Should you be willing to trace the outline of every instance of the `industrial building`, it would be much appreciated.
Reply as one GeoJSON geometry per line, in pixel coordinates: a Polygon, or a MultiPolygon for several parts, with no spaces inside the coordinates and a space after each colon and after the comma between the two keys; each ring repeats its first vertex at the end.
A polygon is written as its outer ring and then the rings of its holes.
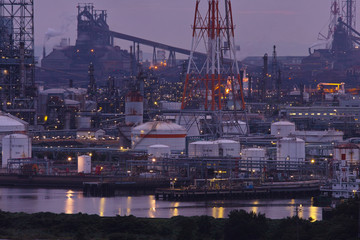
{"type": "Polygon", "coordinates": [[[62,83],[66,86],[70,78],[78,85],[83,86],[87,86],[87,77],[88,67],[91,61],[94,66],[95,78],[99,81],[104,82],[109,76],[131,72],[131,58],[130,53],[126,50],[121,49],[113,44],[113,37],[110,36],[109,29],[107,22],[107,12],[104,10],[96,10],[92,4],[78,4],[77,29],[77,38],[75,46],[70,46],[64,39],[61,44],[48,54],[44,53],[41,62],[41,69],[38,80],[45,83],[62,83]]]}

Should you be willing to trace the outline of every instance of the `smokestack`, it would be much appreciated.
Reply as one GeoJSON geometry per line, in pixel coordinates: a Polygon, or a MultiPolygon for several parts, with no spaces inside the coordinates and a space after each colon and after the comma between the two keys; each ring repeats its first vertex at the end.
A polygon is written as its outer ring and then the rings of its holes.
{"type": "Polygon", "coordinates": [[[244,70],[240,70],[240,75],[241,87],[240,91],[243,92],[244,88],[243,84],[244,74],[244,70]]]}
{"type": "Polygon", "coordinates": [[[266,95],[266,89],[268,88],[266,88],[268,73],[268,54],[266,53],[263,58],[263,75],[261,90],[261,97],[262,101],[265,101],[266,95]]]}
{"type": "Polygon", "coordinates": [[[24,42],[20,42],[20,73],[21,91],[21,97],[25,97],[26,93],[25,95],[26,88],[25,83],[26,78],[25,71],[25,44],[24,42]]]}
{"type": "Polygon", "coordinates": [[[248,80],[248,98],[251,99],[251,98],[252,90],[251,92],[252,88],[252,77],[249,73],[248,80]]]}
{"type": "Polygon", "coordinates": [[[43,50],[43,60],[46,56],[46,50],[45,45],[44,43],[43,50]]]}

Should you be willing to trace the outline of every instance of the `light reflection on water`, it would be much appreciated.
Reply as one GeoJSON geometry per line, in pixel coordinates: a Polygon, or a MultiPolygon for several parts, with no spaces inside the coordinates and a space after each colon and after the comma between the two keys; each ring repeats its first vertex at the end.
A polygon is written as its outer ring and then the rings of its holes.
{"type": "Polygon", "coordinates": [[[235,200],[199,202],[176,202],[157,200],[153,195],[137,196],[121,196],[106,198],[84,197],[81,191],[64,190],[54,189],[30,189],[8,188],[0,188],[0,209],[4,211],[17,212],[25,212],[29,213],[40,212],[69,213],[67,214],[78,213],[97,214],[101,216],[132,215],[139,217],[160,218],[166,218],[179,215],[190,216],[208,215],[217,218],[226,218],[231,211],[237,209],[242,209],[248,212],[252,211],[256,213],[266,214],[267,217],[277,219],[295,215],[297,205],[299,217],[306,219],[311,218],[315,220],[322,220],[321,208],[312,206],[312,199],[286,199],[268,200],[264,199],[258,200],[235,200]]]}
{"type": "Polygon", "coordinates": [[[74,192],[72,190],[68,190],[66,193],[65,208],[65,213],[68,214],[73,214],[74,206],[74,200],[72,199],[73,195],[74,192]]]}

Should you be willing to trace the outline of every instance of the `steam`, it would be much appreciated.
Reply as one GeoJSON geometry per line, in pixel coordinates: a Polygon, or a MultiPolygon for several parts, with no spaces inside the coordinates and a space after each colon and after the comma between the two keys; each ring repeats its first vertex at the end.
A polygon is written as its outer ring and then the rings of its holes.
{"type": "Polygon", "coordinates": [[[322,46],[324,47],[328,46],[331,42],[331,40],[321,40],[323,41],[318,41],[313,44],[312,44],[310,48],[312,49],[316,47],[322,46]]]}
{"type": "Polygon", "coordinates": [[[62,16],[63,21],[61,26],[60,29],[48,28],[47,32],[45,33],[44,44],[52,38],[55,37],[61,36],[68,32],[71,25],[76,21],[77,17],[74,15],[69,15],[67,16],[62,16]]]}
{"type": "Polygon", "coordinates": [[[48,28],[47,32],[45,34],[45,39],[44,41],[46,42],[52,38],[55,37],[63,35],[65,33],[62,31],[56,30],[52,28],[48,28]]]}

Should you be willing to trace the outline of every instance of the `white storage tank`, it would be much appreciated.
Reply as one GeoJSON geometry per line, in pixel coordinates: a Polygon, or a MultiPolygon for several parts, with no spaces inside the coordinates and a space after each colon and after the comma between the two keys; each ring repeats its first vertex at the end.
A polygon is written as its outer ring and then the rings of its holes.
{"type": "Polygon", "coordinates": [[[241,151],[241,160],[242,158],[244,164],[243,166],[248,168],[242,168],[242,170],[251,170],[260,171],[260,168],[264,168],[265,166],[266,154],[266,150],[262,148],[246,148],[241,151]]]}
{"type": "Polygon", "coordinates": [[[247,125],[245,122],[238,120],[238,121],[237,125],[235,121],[229,121],[223,122],[223,132],[225,135],[230,134],[237,134],[244,135],[248,133],[248,130],[247,125]]]}
{"type": "Polygon", "coordinates": [[[219,155],[219,144],[215,142],[209,141],[198,141],[189,144],[188,153],[189,157],[218,157],[219,155]]]}
{"type": "Polygon", "coordinates": [[[303,164],[305,161],[305,141],[299,138],[283,138],[278,140],[277,147],[277,161],[285,163],[285,164],[278,165],[280,169],[284,169],[284,167],[286,164],[286,169],[292,170],[296,170],[296,166],[299,164],[303,164]]]}
{"type": "Polygon", "coordinates": [[[224,139],[220,139],[214,142],[219,145],[219,156],[220,156],[227,157],[225,156],[234,157],[240,157],[240,143],[236,141],[224,139]]]}
{"type": "Polygon", "coordinates": [[[27,135],[21,134],[12,134],[4,137],[2,141],[2,168],[7,168],[8,160],[11,159],[18,159],[31,158],[32,156],[32,152],[31,137],[30,139],[27,135]]]}
{"type": "Polygon", "coordinates": [[[198,124],[200,121],[200,117],[198,116],[186,116],[180,115],[182,116],[177,116],[175,117],[176,123],[177,123],[187,129],[187,136],[199,136],[200,134],[198,124]]]}
{"type": "Polygon", "coordinates": [[[151,159],[153,157],[158,158],[162,158],[169,157],[171,152],[170,149],[170,147],[166,145],[156,144],[158,145],[152,145],[148,147],[148,153],[151,159]]]}
{"type": "Polygon", "coordinates": [[[343,140],[344,133],[341,131],[329,130],[325,130],[327,131],[296,131],[292,133],[292,136],[297,137],[302,139],[306,142],[309,143],[313,142],[318,143],[325,143],[338,142],[342,142],[343,140]]]}
{"type": "Polygon", "coordinates": [[[91,156],[85,155],[80,155],[82,156],[78,156],[78,173],[90,174],[91,172],[91,156]]]}
{"type": "Polygon", "coordinates": [[[162,101],[158,104],[160,104],[160,108],[163,110],[180,110],[181,108],[181,102],[174,102],[162,101]]]}
{"type": "Polygon", "coordinates": [[[26,134],[28,130],[28,123],[16,117],[6,113],[0,112],[0,142],[1,144],[1,140],[4,136],[16,133],[21,133],[21,134],[25,133],[26,134]]]}
{"type": "Polygon", "coordinates": [[[143,122],[143,98],[141,94],[139,92],[135,91],[131,91],[126,95],[125,102],[125,123],[128,125],[135,125],[142,124],[143,122]]]}
{"type": "Polygon", "coordinates": [[[335,146],[334,151],[334,160],[347,160],[345,161],[349,164],[358,164],[360,161],[360,147],[357,145],[353,143],[345,143],[347,144],[342,144],[335,146]]]}
{"type": "Polygon", "coordinates": [[[287,121],[280,121],[271,124],[271,135],[281,138],[283,137],[287,137],[293,132],[295,132],[295,124],[291,122],[287,121]]]}
{"type": "Polygon", "coordinates": [[[86,128],[87,129],[91,128],[91,117],[85,116],[77,116],[76,119],[76,124],[78,129],[82,129],[86,128]]]}
{"type": "Polygon", "coordinates": [[[266,152],[266,150],[262,148],[246,148],[241,151],[242,157],[242,159],[247,160],[254,160],[258,161],[261,160],[265,160],[266,152]]]}
{"type": "Polygon", "coordinates": [[[148,122],[133,128],[131,133],[132,147],[133,150],[141,150],[146,151],[149,146],[159,144],[165,145],[169,146],[171,151],[184,151],[185,145],[186,129],[179,125],[174,123],[161,121],[156,121],[154,122],[148,122]]]}

